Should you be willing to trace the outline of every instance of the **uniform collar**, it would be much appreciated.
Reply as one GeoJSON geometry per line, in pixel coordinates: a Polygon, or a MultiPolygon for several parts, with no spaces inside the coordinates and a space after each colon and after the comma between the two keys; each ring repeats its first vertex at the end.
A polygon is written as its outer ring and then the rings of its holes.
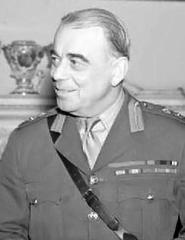
{"type": "MultiPolygon", "coordinates": [[[[127,91],[123,91],[126,92],[122,98],[120,95],[115,106],[112,105],[116,119],[112,120],[114,123],[110,130],[109,134],[103,146],[94,168],[93,169],[94,172],[111,162],[119,156],[121,156],[128,147],[127,138],[130,134],[129,125],[132,124],[138,123],[138,113],[136,110],[136,116],[134,113],[134,117],[130,119],[129,116],[129,110],[128,106],[129,102],[133,99],[127,91]],[[117,111],[117,116],[115,115],[117,111]]],[[[76,119],[71,116],[65,116],[65,113],[59,110],[57,115],[54,120],[51,126],[50,130],[59,133],[59,136],[56,141],[55,144],[56,149],[82,170],[84,172],[90,172],[90,170],[81,146],[80,135],[78,129],[76,125],[76,119]]],[[[105,117],[112,112],[112,107],[105,112],[100,115],[105,117]]],[[[139,130],[137,125],[133,132],[137,132],[139,130]]],[[[131,106],[138,106],[138,103],[131,106]]],[[[134,103],[138,101],[134,99],[134,103]]],[[[130,110],[134,110],[131,107],[130,110]]],[[[110,119],[114,119],[111,116],[110,119]]],[[[112,125],[108,125],[109,128],[112,125]]]]}
{"type": "MultiPolygon", "coordinates": [[[[126,90],[122,91],[121,91],[116,101],[106,110],[102,113],[99,117],[107,130],[108,131],[110,130],[122,106],[123,105],[127,105],[128,103],[128,111],[130,126],[130,131],[133,132],[143,131],[144,129],[144,125],[142,115],[141,107],[139,103],[139,101],[132,97],[130,95],[126,90]]],[[[61,133],[62,131],[66,116],[61,110],[57,109],[57,114],[52,124],[51,125],[50,130],[54,132],[61,133]]],[[[77,124],[79,128],[80,122],[81,121],[77,121],[77,124]]]]}
{"type": "Polygon", "coordinates": [[[118,97],[114,103],[106,110],[101,114],[100,115],[99,117],[107,130],[109,131],[111,128],[123,104],[124,100],[124,91],[121,91],[118,97]]]}

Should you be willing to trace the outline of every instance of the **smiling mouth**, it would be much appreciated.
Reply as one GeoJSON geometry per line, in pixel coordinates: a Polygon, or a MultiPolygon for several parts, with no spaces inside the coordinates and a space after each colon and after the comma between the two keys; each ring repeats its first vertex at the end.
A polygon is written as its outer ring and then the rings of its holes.
{"type": "Polygon", "coordinates": [[[55,88],[55,91],[57,95],[61,96],[65,94],[71,93],[76,91],[78,90],[71,90],[61,89],[55,88]]]}

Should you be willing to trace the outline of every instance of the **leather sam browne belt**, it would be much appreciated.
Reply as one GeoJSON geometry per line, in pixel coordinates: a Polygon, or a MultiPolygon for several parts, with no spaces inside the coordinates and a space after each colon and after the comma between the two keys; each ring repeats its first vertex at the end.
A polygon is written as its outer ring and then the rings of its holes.
{"type": "Polygon", "coordinates": [[[118,219],[110,214],[106,208],[96,195],[93,192],[91,188],[87,185],[80,172],[79,169],[64,156],[58,151],[56,150],[59,156],[67,170],[74,183],[87,203],[92,209],[94,211],[95,211],[102,220],[107,226],[108,228],[112,230],[117,237],[121,240],[137,240],[136,236],[135,236],[124,229],[121,225],[118,219]]]}
{"type": "MultiPolygon", "coordinates": [[[[64,156],[56,149],[57,152],[65,167],[74,183],[78,189],[82,196],[90,207],[91,207],[93,211],[95,211],[102,220],[107,226],[110,230],[112,230],[115,235],[121,240],[137,240],[137,237],[125,230],[121,225],[118,219],[110,214],[103,204],[86,183],[81,174],[78,168],[73,164],[64,156]]],[[[50,129],[50,134],[53,142],[54,144],[60,134],[59,132],[51,131],[50,129]]],[[[50,128],[54,117],[51,117],[47,119],[49,130],[50,128]]]]}

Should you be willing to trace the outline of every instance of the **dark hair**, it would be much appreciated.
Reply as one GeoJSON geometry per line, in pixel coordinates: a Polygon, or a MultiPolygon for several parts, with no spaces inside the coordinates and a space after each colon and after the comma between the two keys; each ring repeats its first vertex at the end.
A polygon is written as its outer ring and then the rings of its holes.
{"type": "Polygon", "coordinates": [[[104,9],[94,8],[88,8],[90,9],[85,9],[72,12],[69,13],[63,17],[62,16],[61,22],[61,26],[70,25],[74,28],[83,28],[88,27],[97,26],[101,27],[104,31],[106,37],[111,46],[112,54],[118,56],[124,56],[128,58],[129,59],[129,55],[130,41],[128,37],[128,35],[124,25],[114,14],[104,9]]]}

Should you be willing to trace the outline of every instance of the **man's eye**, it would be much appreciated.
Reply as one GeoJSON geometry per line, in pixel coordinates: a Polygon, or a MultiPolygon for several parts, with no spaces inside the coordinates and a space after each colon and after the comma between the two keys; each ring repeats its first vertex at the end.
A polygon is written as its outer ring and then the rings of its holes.
{"type": "Polygon", "coordinates": [[[75,59],[70,59],[70,61],[72,65],[75,65],[80,64],[78,63],[80,62],[75,59]]]}
{"type": "Polygon", "coordinates": [[[71,60],[70,58],[70,63],[72,68],[76,70],[80,70],[83,66],[83,62],[78,59],[76,59],[72,58],[71,60]]]}
{"type": "Polygon", "coordinates": [[[57,66],[60,61],[60,60],[57,56],[53,55],[51,55],[51,61],[52,65],[57,66]]]}

